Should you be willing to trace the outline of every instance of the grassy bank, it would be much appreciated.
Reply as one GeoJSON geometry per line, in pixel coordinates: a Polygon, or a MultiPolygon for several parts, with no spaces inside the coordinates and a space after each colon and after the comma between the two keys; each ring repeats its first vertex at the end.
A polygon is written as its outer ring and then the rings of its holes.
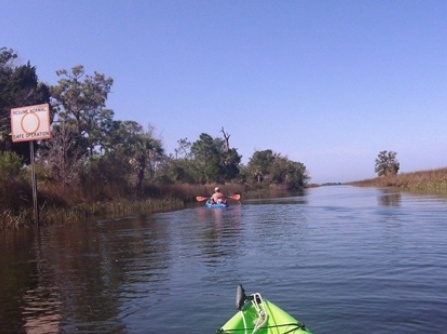
{"type": "MultiPolygon", "coordinates": [[[[39,225],[80,222],[91,219],[98,219],[114,217],[132,216],[181,209],[188,203],[195,202],[196,195],[207,196],[212,194],[215,185],[166,185],[164,186],[152,186],[145,189],[144,193],[138,196],[124,195],[115,189],[106,190],[102,193],[95,193],[95,191],[86,192],[81,189],[73,189],[69,192],[64,191],[56,186],[49,187],[41,186],[38,191],[39,225]]],[[[0,213],[0,229],[11,229],[34,226],[31,193],[31,188],[27,185],[22,183],[18,185],[12,185],[15,189],[10,189],[0,194],[0,198],[4,199],[1,203],[4,209],[0,213]]],[[[230,184],[220,187],[227,194],[244,192],[244,187],[239,184],[230,184]]]]}
{"type": "Polygon", "coordinates": [[[447,195],[447,167],[439,169],[420,171],[380,177],[358,181],[348,183],[348,184],[358,186],[390,187],[398,188],[407,191],[441,195],[447,195]]]}
{"type": "MultiPolygon", "coordinates": [[[[142,214],[148,214],[152,213],[179,209],[184,207],[184,202],[179,199],[171,198],[173,199],[154,199],[143,201],[133,201],[125,200],[114,202],[105,202],[83,203],[71,207],[45,206],[39,208],[39,221],[40,225],[64,223],[74,223],[94,218],[106,218],[142,214]]],[[[4,228],[13,229],[34,226],[32,209],[24,209],[18,215],[8,210],[0,213],[0,229],[4,228]]]]}

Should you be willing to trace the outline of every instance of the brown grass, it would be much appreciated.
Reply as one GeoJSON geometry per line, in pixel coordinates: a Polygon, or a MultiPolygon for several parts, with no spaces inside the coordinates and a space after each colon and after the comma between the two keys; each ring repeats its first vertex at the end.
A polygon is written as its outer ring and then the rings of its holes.
{"type": "MultiPolygon", "coordinates": [[[[196,196],[210,196],[216,186],[221,187],[222,191],[228,194],[241,193],[245,190],[244,185],[234,184],[219,185],[215,184],[201,185],[190,185],[186,184],[157,186],[153,185],[146,186],[140,194],[130,194],[122,189],[91,187],[91,189],[64,189],[61,185],[46,183],[38,185],[38,195],[39,221],[41,225],[83,221],[94,218],[106,218],[133,215],[147,214],[183,208],[186,202],[196,202],[196,196]]],[[[34,226],[31,193],[30,186],[21,182],[19,186],[4,188],[3,194],[0,190],[0,197],[3,210],[0,214],[0,229],[14,229],[29,226],[34,226]],[[17,194],[13,199],[10,194],[17,194]]]]}
{"type": "Polygon", "coordinates": [[[410,191],[436,194],[447,195],[447,168],[440,168],[442,169],[437,169],[413,172],[387,176],[353,182],[347,183],[356,186],[394,187],[410,191]]]}

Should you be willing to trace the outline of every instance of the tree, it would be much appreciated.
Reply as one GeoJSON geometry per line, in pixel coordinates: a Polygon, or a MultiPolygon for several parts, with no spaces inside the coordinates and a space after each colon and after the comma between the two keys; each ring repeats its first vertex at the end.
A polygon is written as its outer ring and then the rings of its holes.
{"type": "Polygon", "coordinates": [[[181,157],[182,156],[186,159],[188,159],[190,156],[191,141],[190,143],[187,138],[182,138],[177,141],[178,146],[179,144],[178,148],[175,149],[175,159],[177,159],[181,157]]]}
{"type": "Polygon", "coordinates": [[[0,151],[4,151],[10,148],[11,142],[9,134],[11,130],[10,129],[10,110],[13,105],[13,102],[9,101],[11,93],[10,88],[12,74],[14,70],[13,67],[13,60],[17,58],[17,54],[11,49],[7,49],[3,47],[0,50],[0,146],[0,151]]]}
{"type": "Polygon", "coordinates": [[[13,179],[19,175],[21,171],[21,159],[16,153],[12,152],[0,152],[0,182],[5,183],[13,179]]]}
{"type": "Polygon", "coordinates": [[[241,162],[242,156],[238,154],[237,150],[233,148],[229,148],[226,152],[222,153],[221,158],[222,175],[226,181],[230,181],[235,179],[239,176],[240,172],[239,166],[241,162]]]}
{"type": "Polygon", "coordinates": [[[276,153],[269,149],[261,151],[256,151],[250,159],[247,166],[247,171],[251,176],[255,183],[267,185],[272,184],[285,185],[290,190],[295,190],[302,189],[305,185],[309,178],[306,169],[305,165],[299,162],[292,161],[278,153],[276,153]]]}
{"type": "Polygon", "coordinates": [[[161,140],[155,138],[152,127],[149,127],[148,131],[145,132],[138,135],[135,147],[135,157],[138,179],[137,190],[141,191],[142,189],[143,180],[148,176],[151,180],[155,180],[155,175],[157,168],[158,163],[163,156],[164,152],[162,145],[161,140]]]}
{"type": "Polygon", "coordinates": [[[164,155],[164,151],[161,140],[155,137],[153,127],[149,125],[145,132],[142,126],[134,121],[113,121],[105,147],[106,156],[114,153],[115,155],[119,154],[129,162],[135,172],[136,180],[136,185],[138,192],[142,191],[143,182],[146,177],[154,181],[158,165],[164,155]]]}
{"type": "Polygon", "coordinates": [[[384,150],[379,153],[377,158],[375,160],[375,171],[378,175],[379,176],[396,175],[398,172],[400,167],[400,163],[398,162],[396,157],[397,153],[392,151],[388,151],[384,150]]]}
{"type": "MultiPolygon", "coordinates": [[[[10,112],[11,108],[47,103],[50,103],[50,94],[49,87],[43,83],[39,82],[35,67],[31,66],[29,62],[25,65],[19,66],[14,66],[14,61],[18,56],[12,49],[0,48],[0,49],[0,151],[13,151],[19,155],[24,163],[29,163],[29,143],[25,142],[13,143],[10,134],[10,112]]],[[[37,149],[37,143],[34,144],[37,149]]]]}
{"type": "Polygon", "coordinates": [[[219,170],[220,157],[220,153],[222,150],[223,142],[218,140],[213,139],[209,134],[204,133],[200,134],[199,139],[192,144],[191,148],[191,152],[193,159],[196,163],[197,169],[199,173],[199,183],[205,183],[216,182],[219,180],[220,168],[219,170]]]}
{"type": "Polygon", "coordinates": [[[271,171],[272,177],[272,181],[277,184],[285,184],[288,190],[296,190],[303,189],[309,178],[307,174],[305,165],[299,162],[291,161],[286,158],[281,156],[277,156],[273,164],[271,171]]]}
{"type": "Polygon", "coordinates": [[[198,182],[203,183],[222,182],[229,181],[236,178],[239,173],[239,166],[241,158],[236,149],[230,149],[228,146],[228,141],[229,135],[225,135],[225,139],[219,138],[214,138],[204,132],[199,136],[199,140],[195,141],[191,146],[191,154],[198,176],[198,182]]]}
{"type": "Polygon", "coordinates": [[[250,159],[248,163],[247,168],[252,177],[256,180],[257,183],[261,183],[270,173],[270,169],[275,159],[275,156],[272,150],[269,149],[261,151],[256,151],[250,159]]]}
{"type": "Polygon", "coordinates": [[[222,154],[221,162],[223,175],[226,180],[232,180],[239,176],[240,172],[239,166],[242,158],[242,156],[238,154],[237,150],[233,148],[230,148],[229,137],[230,139],[230,134],[226,132],[224,128],[222,127],[221,131],[224,137],[224,144],[225,142],[224,151],[222,154]]]}
{"type": "Polygon", "coordinates": [[[52,138],[43,142],[39,154],[39,158],[40,162],[49,172],[51,179],[62,184],[64,193],[68,186],[75,184],[78,180],[79,170],[82,164],[83,151],[76,145],[75,139],[77,135],[76,131],[73,126],[64,122],[60,123],[53,123],[52,134],[52,138]]]}
{"type": "Polygon", "coordinates": [[[81,64],[72,68],[70,73],[66,70],[60,70],[56,72],[61,78],[56,86],[51,86],[51,93],[58,103],[56,108],[59,115],[59,120],[63,121],[70,125],[73,125],[77,132],[77,146],[83,148],[86,154],[93,155],[95,149],[103,149],[106,134],[111,130],[114,112],[104,107],[113,82],[112,78],[106,78],[105,75],[95,72],[93,76],[85,74],[84,68],[81,64]]]}

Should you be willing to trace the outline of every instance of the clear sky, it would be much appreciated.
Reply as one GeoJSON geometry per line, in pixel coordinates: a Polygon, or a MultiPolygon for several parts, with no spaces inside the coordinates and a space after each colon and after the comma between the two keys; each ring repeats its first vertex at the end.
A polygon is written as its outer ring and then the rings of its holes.
{"type": "Polygon", "coordinates": [[[79,64],[84,65],[87,73],[99,72],[115,79],[106,107],[113,109],[117,120],[134,120],[145,126],[153,126],[167,153],[173,153],[179,139],[197,140],[202,132],[221,138],[221,128],[231,135],[230,145],[239,150],[245,164],[255,151],[269,149],[305,164],[313,182],[343,182],[375,177],[374,168],[375,159],[381,150],[395,151],[403,172],[447,167],[447,1],[421,0],[333,0],[256,1],[230,0],[176,1],[164,0],[78,0],[74,1],[50,0],[1,0],[0,45],[17,50],[22,64],[28,61],[36,68],[40,80],[51,85],[57,84],[56,69],[69,69],[79,64]]]}

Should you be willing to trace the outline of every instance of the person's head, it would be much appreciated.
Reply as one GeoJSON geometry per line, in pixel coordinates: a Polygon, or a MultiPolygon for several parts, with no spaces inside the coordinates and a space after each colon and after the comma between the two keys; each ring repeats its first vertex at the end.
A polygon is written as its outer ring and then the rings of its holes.
{"type": "Polygon", "coordinates": [[[220,191],[219,187],[215,187],[214,191],[216,192],[220,192],[220,191]]]}

